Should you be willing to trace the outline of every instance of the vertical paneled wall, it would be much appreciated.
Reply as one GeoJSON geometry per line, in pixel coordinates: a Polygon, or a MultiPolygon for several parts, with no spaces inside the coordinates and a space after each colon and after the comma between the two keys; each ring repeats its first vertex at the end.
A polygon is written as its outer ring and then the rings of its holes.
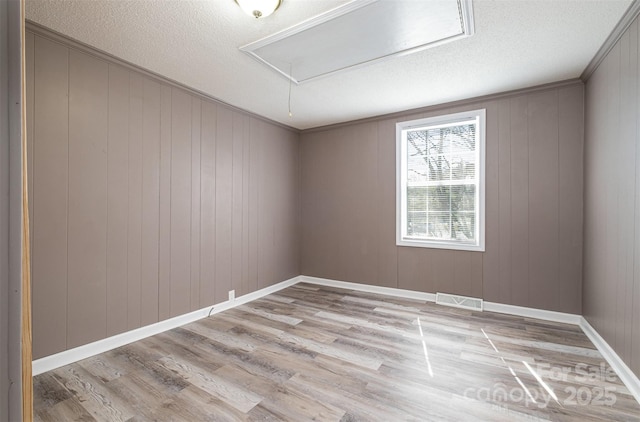
{"type": "Polygon", "coordinates": [[[238,296],[299,275],[298,194],[299,134],[169,85],[162,81],[50,39],[27,32],[29,161],[33,247],[33,335],[35,359],[227,300],[230,289],[238,296]]]}
{"type": "Polygon", "coordinates": [[[584,298],[583,305],[584,315],[589,322],[634,372],[640,377],[640,170],[640,119],[638,115],[640,96],[640,76],[638,65],[640,38],[639,23],[636,19],[590,77],[586,86],[585,179],[585,201],[584,298]]]}
{"type": "Polygon", "coordinates": [[[302,274],[333,279],[428,292],[445,292],[480,297],[488,301],[581,314],[583,121],[583,84],[576,83],[445,107],[441,106],[410,112],[400,116],[303,132],[301,139],[302,274]],[[395,122],[479,108],[485,108],[487,113],[486,188],[486,249],[485,253],[395,246],[395,186],[396,180],[395,141],[395,122]]]}

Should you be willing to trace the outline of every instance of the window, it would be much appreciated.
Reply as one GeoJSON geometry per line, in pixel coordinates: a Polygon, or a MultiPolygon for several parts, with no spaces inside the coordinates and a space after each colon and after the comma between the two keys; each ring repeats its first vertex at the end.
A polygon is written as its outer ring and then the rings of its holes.
{"type": "Polygon", "coordinates": [[[485,109],[397,123],[397,245],[407,246],[484,251],[484,172],[485,150],[485,109]]]}

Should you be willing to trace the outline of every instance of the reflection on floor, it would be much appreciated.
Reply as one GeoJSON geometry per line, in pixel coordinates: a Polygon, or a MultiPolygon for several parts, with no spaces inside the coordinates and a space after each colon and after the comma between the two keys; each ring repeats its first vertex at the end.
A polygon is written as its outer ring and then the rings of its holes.
{"type": "Polygon", "coordinates": [[[259,300],[39,376],[34,379],[36,421],[145,421],[274,420],[295,421],[391,421],[404,420],[487,421],[548,420],[553,421],[640,420],[640,407],[579,327],[491,313],[462,310],[423,302],[339,289],[299,284],[259,300]]]}

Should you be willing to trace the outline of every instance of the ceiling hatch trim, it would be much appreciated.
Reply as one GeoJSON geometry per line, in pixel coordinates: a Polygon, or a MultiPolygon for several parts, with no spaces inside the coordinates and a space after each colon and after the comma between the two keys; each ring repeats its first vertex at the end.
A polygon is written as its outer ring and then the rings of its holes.
{"type": "Polygon", "coordinates": [[[355,0],[269,36],[243,46],[239,49],[296,84],[307,82],[345,70],[352,69],[396,57],[415,53],[473,35],[475,30],[471,0],[452,0],[401,2],[386,0],[355,0]]]}

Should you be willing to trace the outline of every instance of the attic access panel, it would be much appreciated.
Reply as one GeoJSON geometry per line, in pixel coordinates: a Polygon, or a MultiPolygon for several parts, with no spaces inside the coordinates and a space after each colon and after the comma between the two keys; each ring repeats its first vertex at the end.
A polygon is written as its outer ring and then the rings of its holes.
{"type": "Polygon", "coordinates": [[[472,35],[474,30],[471,0],[356,0],[270,36],[244,46],[240,49],[298,84],[343,70],[352,68],[395,56],[408,54],[472,35]]]}

